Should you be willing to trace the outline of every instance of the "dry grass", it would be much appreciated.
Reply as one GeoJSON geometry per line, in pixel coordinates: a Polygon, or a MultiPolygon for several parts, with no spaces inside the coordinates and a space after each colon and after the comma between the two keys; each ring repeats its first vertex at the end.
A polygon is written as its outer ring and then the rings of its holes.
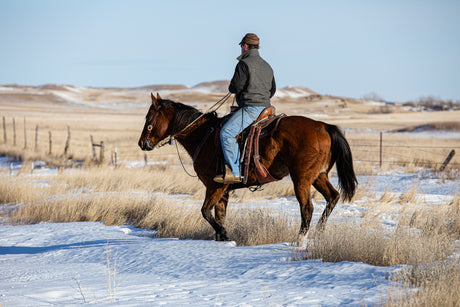
{"type": "MultiPolygon", "coordinates": [[[[192,194],[194,199],[203,199],[205,191],[204,185],[195,177],[191,177],[186,174],[181,167],[171,164],[158,165],[136,168],[130,168],[122,167],[114,168],[103,166],[86,165],[82,168],[60,172],[57,176],[52,175],[47,178],[40,175],[40,179],[45,180],[52,186],[63,185],[67,186],[69,190],[80,190],[96,192],[121,192],[125,191],[154,192],[160,192],[168,194],[192,194]]],[[[252,200],[294,195],[293,187],[291,179],[287,178],[278,182],[274,182],[266,185],[260,190],[253,192],[247,189],[236,190],[231,196],[231,201],[252,200]]],[[[31,170],[28,163],[24,163],[24,169],[20,172],[19,176],[8,179],[6,177],[1,179],[3,181],[15,180],[16,184],[21,185],[20,182],[26,182],[22,175],[30,176],[31,170]]],[[[27,193],[32,196],[36,193],[28,185],[21,194],[25,198],[27,193]]],[[[4,198],[8,194],[2,193],[4,198]]],[[[29,179],[33,180],[33,176],[29,179]]]]}
{"type": "Polygon", "coordinates": [[[424,233],[432,233],[440,235],[454,236],[458,239],[460,236],[460,197],[456,196],[451,202],[445,204],[430,206],[432,207],[424,207],[416,206],[405,209],[399,221],[399,224],[409,227],[415,228],[420,230],[424,233]]]}
{"type": "Polygon", "coordinates": [[[120,168],[114,169],[103,167],[94,167],[82,171],[74,172],[65,172],[59,175],[58,180],[63,182],[70,187],[77,189],[90,189],[97,192],[106,192],[135,191],[173,193],[186,193],[193,194],[199,192],[204,194],[204,189],[202,184],[198,179],[187,176],[182,170],[173,166],[159,167],[149,167],[132,169],[126,168],[120,168]]]}
{"type": "Polygon", "coordinates": [[[253,209],[245,208],[236,208],[238,209],[231,210],[228,219],[228,231],[231,239],[236,241],[239,244],[252,246],[254,245],[267,244],[279,242],[292,242],[296,239],[298,232],[298,227],[297,223],[293,223],[292,219],[286,212],[274,212],[268,208],[257,208],[253,209]],[[251,235],[247,236],[249,232],[251,235]]]}
{"type": "Polygon", "coordinates": [[[331,223],[324,232],[314,232],[311,237],[312,238],[306,250],[307,254],[304,256],[308,259],[321,259],[328,262],[334,262],[347,261],[362,262],[379,266],[387,266],[401,264],[407,264],[414,265],[427,262],[431,262],[444,259],[453,253],[453,244],[449,237],[436,235],[422,234],[415,232],[411,229],[400,228],[392,233],[385,232],[371,227],[367,224],[359,225],[361,224],[350,222],[344,222],[340,223],[331,223]]]}
{"type": "MultiPolygon", "coordinates": [[[[202,216],[199,205],[195,207],[185,201],[181,203],[175,198],[164,196],[156,196],[150,192],[159,189],[175,193],[179,193],[174,186],[163,186],[168,174],[159,174],[157,182],[131,181],[132,170],[103,170],[95,169],[88,175],[81,172],[70,172],[58,175],[59,181],[48,181],[38,194],[37,185],[27,182],[20,177],[0,177],[1,202],[12,204],[4,209],[3,216],[7,224],[32,224],[42,222],[73,222],[90,221],[103,222],[107,225],[116,225],[131,224],[137,227],[157,230],[158,237],[168,237],[196,239],[212,239],[215,233],[202,216]]],[[[242,208],[234,208],[229,211],[226,224],[229,236],[240,245],[257,245],[277,242],[292,241],[297,233],[297,225],[293,225],[287,215],[280,216],[269,210],[242,208]]],[[[196,181],[180,191],[195,192],[196,181]]]]}
{"type": "Polygon", "coordinates": [[[406,270],[401,271],[399,275],[394,278],[405,283],[405,287],[403,291],[399,289],[393,289],[389,291],[387,300],[383,305],[388,307],[397,306],[440,306],[453,307],[458,306],[460,299],[460,259],[450,259],[438,262],[413,266],[406,270]],[[414,291],[413,286],[420,287],[414,291]]]}
{"type": "MultiPolygon", "coordinates": [[[[149,197],[128,193],[117,193],[107,194],[101,195],[77,195],[56,197],[38,201],[27,205],[23,205],[7,212],[7,219],[10,224],[32,224],[42,222],[77,222],[88,221],[103,222],[107,225],[116,225],[131,224],[137,227],[156,230],[158,237],[170,237],[184,239],[213,239],[214,232],[207,222],[202,218],[200,210],[189,205],[173,203],[165,197],[149,197]]],[[[293,241],[297,232],[297,226],[292,225],[288,216],[280,217],[269,211],[258,209],[238,209],[229,211],[226,224],[229,236],[240,245],[258,245],[278,242],[293,241]]]]}
{"type": "Polygon", "coordinates": [[[66,189],[65,185],[58,183],[50,186],[45,182],[38,184],[30,180],[19,177],[0,176],[0,203],[5,204],[23,204],[32,203],[46,197],[63,193],[66,189]]]}

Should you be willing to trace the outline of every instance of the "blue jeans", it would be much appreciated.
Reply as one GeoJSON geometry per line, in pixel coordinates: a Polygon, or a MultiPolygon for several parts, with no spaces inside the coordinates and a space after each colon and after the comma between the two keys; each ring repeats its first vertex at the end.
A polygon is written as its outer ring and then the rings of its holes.
{"type": "Polygon", "coordinates": [[[226,162],[230,167],[234,176],[240,176],[241,173],[240,168],[240,152],[236,137],[239,134],[246,128],[252,124],[266,107],[262,106],[246,106],[241,108],[232,115],[222,128],[220,134],[224,157],[226,162]]]}

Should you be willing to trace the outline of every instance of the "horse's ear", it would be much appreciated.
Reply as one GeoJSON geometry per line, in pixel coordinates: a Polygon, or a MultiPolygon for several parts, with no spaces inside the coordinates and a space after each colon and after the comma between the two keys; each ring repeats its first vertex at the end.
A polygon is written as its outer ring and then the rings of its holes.
{"type": "Polygon", "coordinates": [[[156,109],[158,108],[158,101],[153,94],[152,92],[151,94],[151,98],[153,107],[156,109]]]}
{"type": "Polygon", "coordinates": [[[157,93],[157,100],[162,100],[162,99],[158,92],[157,93]]]}

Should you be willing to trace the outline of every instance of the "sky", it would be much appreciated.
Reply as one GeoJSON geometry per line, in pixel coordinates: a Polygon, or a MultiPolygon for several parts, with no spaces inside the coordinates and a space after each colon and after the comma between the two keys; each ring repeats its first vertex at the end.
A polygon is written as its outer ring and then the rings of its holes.
{"type": "Polygon", "coordinates": [[[225,1],[199,0],[190,1],[104,0],[0,0],[0,84],[12,84],[37,85],[50,83],[100,87],[109,86],[132,87],[156,84],[181,84],[192,86],[201,82],[231,79],[240,51],[238,44],[245,33],[254,32],[260,37],[260,54],[273,67],[278,88],[289,86],[305,86],[321,94],[358,98],[377,96],[388,101],[407,101],[429,96],[447,100],[460,100],[460,0],[392,0],[378,1],[356,0],[306,1],[240,0],[225,1]]]}

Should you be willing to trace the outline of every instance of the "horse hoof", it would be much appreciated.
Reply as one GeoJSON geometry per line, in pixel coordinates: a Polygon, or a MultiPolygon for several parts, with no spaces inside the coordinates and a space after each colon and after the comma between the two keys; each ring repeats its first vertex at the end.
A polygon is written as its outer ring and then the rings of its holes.
{"type": "Polygon", "coordinates": [[[299,234],[295,243],[296,243],[296,247],[301,248],[306,248],[307,244],[307,239],[308,241],[306,234],[303,234],[299,233],[299,234]]]}
{"type": "Polygon", "coordinates": [[[216,241],[229,241],[229,239],[226,234],[216,234],[216,241]]]}

